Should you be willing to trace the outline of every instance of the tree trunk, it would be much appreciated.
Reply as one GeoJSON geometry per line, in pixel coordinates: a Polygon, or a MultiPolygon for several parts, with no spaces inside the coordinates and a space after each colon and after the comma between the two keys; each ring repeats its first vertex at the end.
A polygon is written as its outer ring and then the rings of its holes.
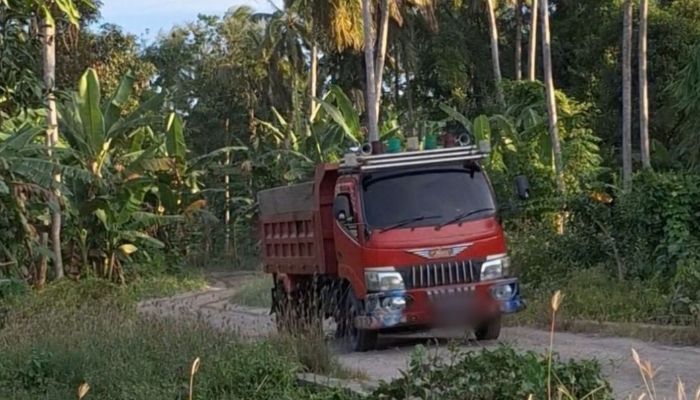
{"type": "Polygon", "coordinates": [[[536,80],[536,76],[537,36],[537,31],[538,23],[537,25],[538,13],[538,0],[532,0],[532,4],[531,15],[529,44],[528,71],[528,78],[531,82],[536,80]]]}
{"type": "Polygon", "coordinates": [[[630,187],[632,176],[632,157],[631,128],[631,113],[632,109],[631,98],[631,86],[632,82],[631,73],[632,43],[632,0],[626,0],[623,6],[623,26],[622,49],[622,98],[623,102],[622,119],[622,147],[623,169],[623,183],[626,189],[630,187]]]}
{"type": "Polygon", "coordinates": [[[365,105],[368,116],[368,140],[373,146],[377,146],[379,142],[377,110],[376,106],[377,102],[374,57],[374,42],[372,16],[372,12],[371,8],[372,0],[362,0],[363,20],[364,50],[366,79],[366,94],[365,105]]]}
{"type": "Polygon", "coordinates": [[[640,148],[642,164],[644,168],[651,168],[650,153],[649,130],[649,116],[648,93],[647,70],[647,37],[648,15],[648,0],[640,0],[639,43],[639,93],[640,135],[640,148]]]}
{"type": "MultiPolygon", "coordinates": [[[[224,164],[225,173],[224,178],[224,195],[225,199],[224,210],[225,245],[224,254],[228,257],[230,254],[230,224],[231,220],[230,203],[231,196],[230,189],[230,173],[229,169],[231,166],[231,155],[230,151],[226,151],[225,155],[224,164]]],[[[225,118],[224,127],[227,145],[229,145],[229,118],[225,118]]]]}
{"type": "Polygon", "coordinates": [[[318,67],[318,45],[314,39],[311,48],[311,60],[309,81],[310,111],[309,118],[309,122],[314,120],[319,107],[316,102],[317,95],[318,67]]]}
{"type": "Polygon", "coordinates": [[[515,7],[516,30],[515,45],[515,79],[518,81],[522,79],[522,25],[523,16],[522,14],[523,0],[517,0],[515,7]]]}
{"type": "Polygon", "coordinates": [[[375,87],[376,101],[375,105],[377,118],[379,118],[382,93],[383,79],[383,73],[385,64],[388,41],[389,19],[389,0],[382,0],[381,4],[380,13],[381,17],[379,31],[379,40],[376,58],[375,69],[376,67],[375,76],[376,82],[375,87]]]}
{"type": "MultiPolygon", "coordinates": [[[[34,284],[36,289],[43,289],[46,283],[47,274],[48,266],[48,261],[46,256],[43,252],[39,259],[34,284]]],[[[48,246],[48,234],[45,232],[41,232],[40,237],[40,246],[48,246]]]]}
{"type": "Polygon", "coordinates": [[[415,116],[413,100],[413,92],[410,69],[410,65],[405,43],[402,42],[400,47],[402,55],[401,59],[403,63],[405,76],[405,92],[404,96],[406,100],[408,123],[408,137],[416,136],[415,123],[415,116]]]}
{"type": "Polygon", "coordinates": [[[397,108],[400,100],[400,53],[398,49],[398,45],[394,45],[394,55],[395,53],[394,62],[394,100],[397,108]]]}
{"type": "Polygon", "coordinates": [[[500,62],[498,42],[498,31],[493,4],[493,0],[486,0],[489,22],[492,62],[493,72],[496,89],[497,101],[500,106],[504,106],[504,100],[501,83],[501,77],[500,62]]]}
{"type": "Polygon", "coordinates": [[[554,161],[554,168],[556,179],[557,188],[560,195],[564,195],[565,189],[563,174],[563,163],[559,136],[558,127],[558,120],[555,95],[551,57],[551,46],[549,26],[548,0],[542,0],[541,5],[543,61],[543,65],[546,90],[546,95],[548,115],[548,127],[554,161]]]}
{"type": "MultiPolygon", "coordinates": [[[[55,68],[56,64],[55,45],[55,27],[53,21],[49,21],[45,19],[42,22],[42,35],[43,77],[46,93],[46,138],[47,152],[50,158],[52,157],[53,149],[58,142],[58,126],[55,93],[55,68]]],[[[60,279],[64,277],[64,270],[62,261],[61,246],[61,226],[60,195],[58,188],[61,178],[60,173],[56,172],[53,177],[54,179],[54,193],[56,197],[56,206],[51,210],[52,216],[51,239],[54,256],[53,262],[55,278],[60,279]]]]}

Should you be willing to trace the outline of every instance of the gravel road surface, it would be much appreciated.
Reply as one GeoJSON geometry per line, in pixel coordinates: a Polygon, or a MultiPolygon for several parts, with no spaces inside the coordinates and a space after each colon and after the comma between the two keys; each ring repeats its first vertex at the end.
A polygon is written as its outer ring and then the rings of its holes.
{"type": "MultiPolygon", "coordinates": [[[[613,386],[617,398],[624,399],[641,394],[644,388],[638,370],[631,357],[631,348],[636,349],[642,359],[649,360],[657,371],[655,382],[659,399],[676,397],[676,381],[681,378],[689,392],[700,386],[700,347],[668,346],[626,338],[564,333],[557,333],[555,339],[555,350],[565,359],[595,358],[600,361],[613,386]]],[[[189,315],[203,319],[215,327],[232,331],[252,340],[274,334],[275,328],[272,318],[266,309],[245,307],[231,304],[230,297],[249,276],[244,274],[218,273],[211,276],[212,284],[204,291],[144,302],[140,304],[140,311],[146,314],[177,317],[189,315]]],[[[422,334],[381,336],[378,350],[364,353],[339,353],[338,358],[345,367],[360,371],[375,380],[389,380],[400,375],[400,370],[405,368],[415,345],[422,344],[438,354],[446,354],[446,343],[451,339],[459,339],[464,335],[454,332],[431,332],[422,334]]],[[[500,341],[482,343],[461,340],[462,350],[471,351],[494,347],[502,343],[508,343],[522,350],[544,351],[549,345],[549,332],[523,327],[512,327],[503,329],[500,341]]]]}

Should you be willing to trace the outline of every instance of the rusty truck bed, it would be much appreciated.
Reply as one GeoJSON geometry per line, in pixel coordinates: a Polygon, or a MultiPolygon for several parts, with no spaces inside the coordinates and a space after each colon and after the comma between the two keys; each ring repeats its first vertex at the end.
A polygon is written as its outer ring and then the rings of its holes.
{"type": "Polygon", "coordinates": [[[317,167],[314,181],[264,190],[258,193],[258,201],[260,206],[261,238],[261,250],[265,272],[272,273],[299,274],[335,274],[337,270],[333,240],[333,223],[332,208],[335,182],[337,177],[337,166],[326,164],[317,167]]]}

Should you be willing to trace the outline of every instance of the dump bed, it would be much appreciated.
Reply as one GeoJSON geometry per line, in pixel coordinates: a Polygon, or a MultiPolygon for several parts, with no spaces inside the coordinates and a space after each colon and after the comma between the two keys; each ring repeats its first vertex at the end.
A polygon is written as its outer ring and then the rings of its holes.
{"type": "Polygon", "coordinates": [[[337,178],[337,167],[330,165],[317,166],[314,181],[264,190],[258,193],[261,227],[261,250],[265,271],[271,273],[306,274],[336,274],[337,268],[333,238],[333,222],[332,207],[335,182],[337,178]]]}

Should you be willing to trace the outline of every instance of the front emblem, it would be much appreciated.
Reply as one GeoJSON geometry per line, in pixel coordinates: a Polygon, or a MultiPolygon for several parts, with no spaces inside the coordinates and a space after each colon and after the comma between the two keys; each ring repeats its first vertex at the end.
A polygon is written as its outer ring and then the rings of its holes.
{"type": "Polygon", "coordinates": [[[410,252],[417,255],[427,259],[447,258],[456,256],[462,252],[466,249],[471,246],[471,243],[467,244],[463,244],[458,246],[448,247],[435,248],[423,249],[410,250],[410,252]]]}

